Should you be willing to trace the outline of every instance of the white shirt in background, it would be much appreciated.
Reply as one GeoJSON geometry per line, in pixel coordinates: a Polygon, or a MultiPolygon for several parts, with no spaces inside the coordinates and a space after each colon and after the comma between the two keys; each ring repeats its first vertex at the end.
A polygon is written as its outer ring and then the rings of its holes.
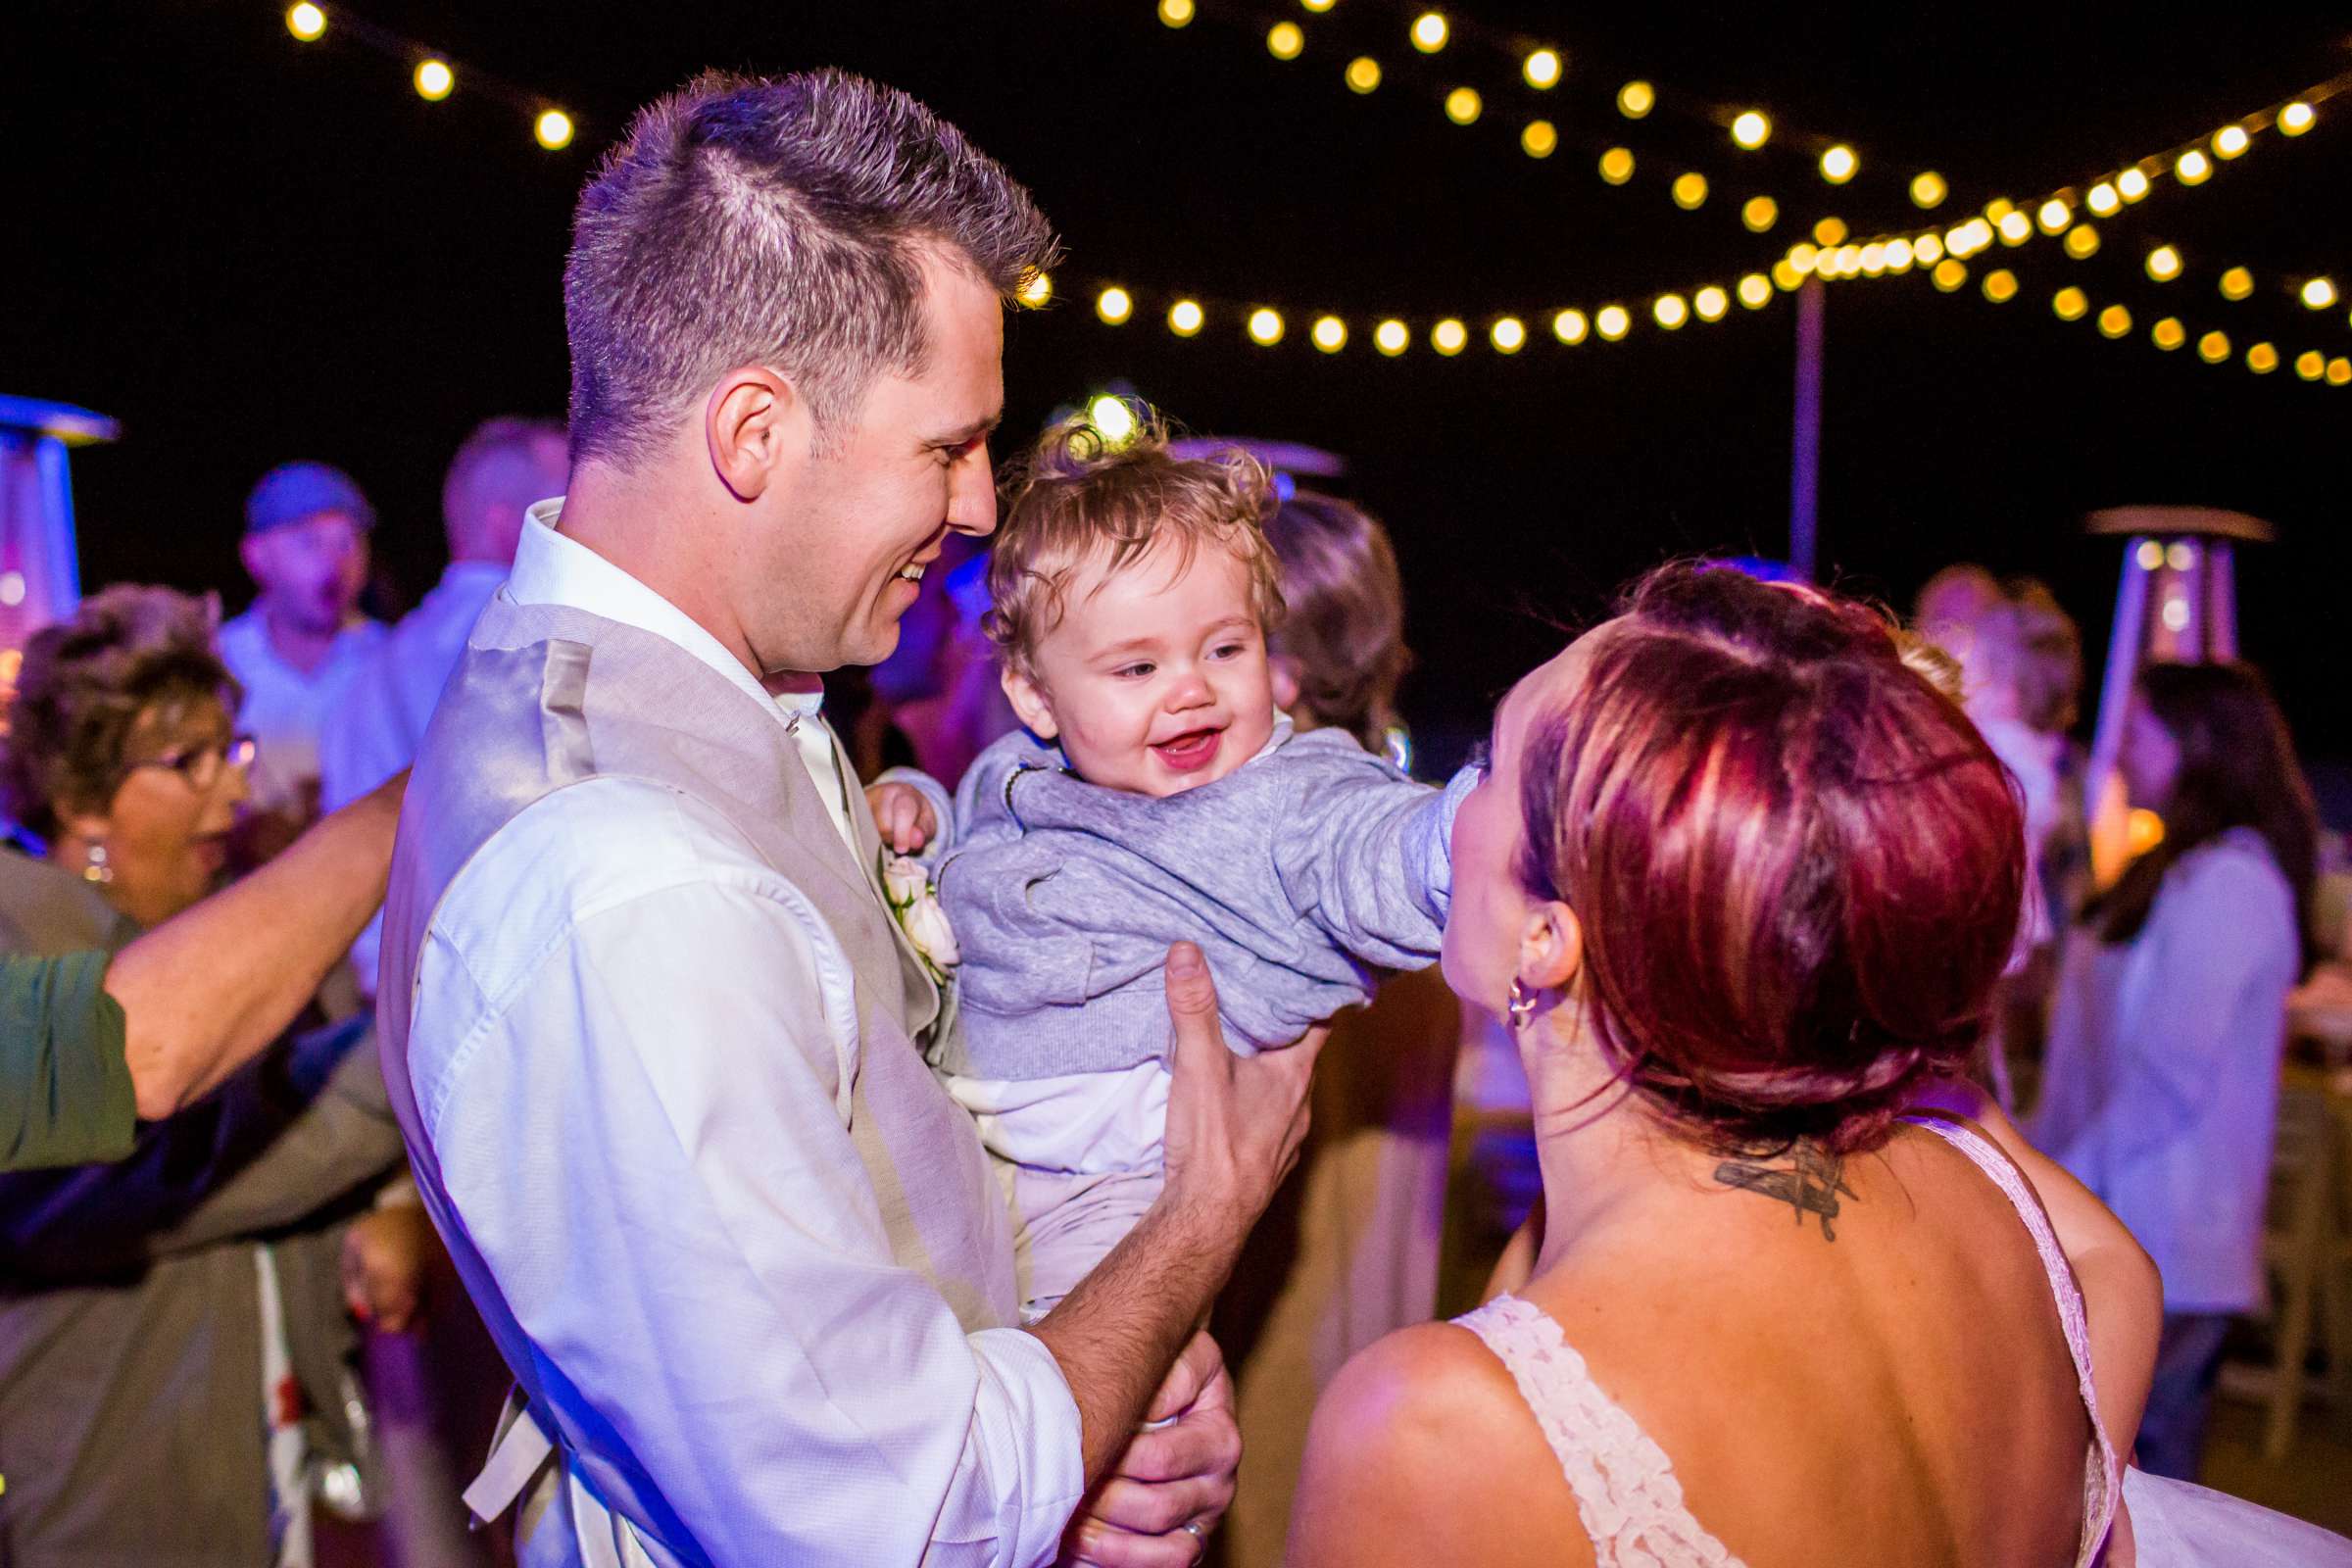
{"type": "MultiPolygon", "coordinates": [[[[542,1379],[576,1430],[609,1430],[642,1465],[712,1562],[810,1564],[949,1561],[1007,1568],[1048,1561],[1083,1491],[1079,1414],[1058,1366],[1040,1341],[1012,1327],[965,1333],[937,1290],[892,1257],[875,1195],[836,1102],[811,1064],[855,1055],[858,1037],[852,974],[835,937],[808,901],[707,807],[655,784],[612,776],[567,787],[533,804],[495,833],[448,888],[418,957],[415,1015],[435,1023],[411,1035],[409,1071],[446,1187],[517,1320],[561,1377],[542,1379]]],[[[829,733],[808,699],[775,700],[714,638],[643,583],[553,529],[555,504],[534,508],[506,592],[514,602],[565,604],[668,639],[741,685],[793,729],[847,832],[847,791],[829,733]]],[[[573,1476],[568,1522],[582,1542],[623,1531],[573,1476]]],[[[583,1560],[541,1540],[525,1545],[524,1562],[583,1560]]]]}
{"type": "Polygon", "coordinates": [[[258,755],[250,777],[254,806],[266,810],[293,803],[307,784],[320,777],[320,739],[328,719],[388,630],[380,622],[358,618],[338,633],[325,660],[308,674],[283,662],[270,642],[263,612],[258,607],[220,626],[218,645],[223,661],[245,690],[236,726],[258,739],[258,755]]]}

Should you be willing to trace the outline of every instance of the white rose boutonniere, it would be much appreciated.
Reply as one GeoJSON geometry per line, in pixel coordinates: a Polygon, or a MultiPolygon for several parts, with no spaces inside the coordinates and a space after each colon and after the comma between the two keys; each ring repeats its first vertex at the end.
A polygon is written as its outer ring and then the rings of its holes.
{"type": "Polygon", "coordinates": [[[961,958],[956,939],[925,867],[908,858],[884,852],[880,869],[885,898],[897,922],[936,982],[944,986],[961,958]]]}

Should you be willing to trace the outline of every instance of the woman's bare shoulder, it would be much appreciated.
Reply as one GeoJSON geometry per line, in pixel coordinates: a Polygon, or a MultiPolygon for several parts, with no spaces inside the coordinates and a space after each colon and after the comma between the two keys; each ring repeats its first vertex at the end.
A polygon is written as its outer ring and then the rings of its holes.
{"type": "Polygon", "coordinates": [[[1393,1333],[1351,1358],[1316,1404],[1289,1547],[1293,1566],[1345,1563],[1361,1568],[1453,1560],[1508,1565],[1522,1559],[1574,1568],[1592,1559],[1565,1479],[1509,1372],[1474,1334],[1451,1323],[1431,1323],[1393,1333]]]}

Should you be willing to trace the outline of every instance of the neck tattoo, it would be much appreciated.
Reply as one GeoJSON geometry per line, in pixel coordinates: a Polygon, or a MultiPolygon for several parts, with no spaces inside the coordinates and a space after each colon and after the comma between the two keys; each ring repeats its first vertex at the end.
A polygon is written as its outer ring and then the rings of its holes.
{"type": "Polygon", "coordinates": [[[1719,1184],[1740,1188],[1789,1205],[1800,1229],[1808,1212],[1817,1216],[1824,1240],[1835,1242],[1834,1221],[1840,1212],[1839,1197],[1859,1200],[1842,1180],[1842,1157],[1826,1152],[1810,1143],[1798,1143],[1789,1152],[1785,1163],[1766,1164],[1735,1159],[1721,1162],[1713,1173],[1719,1184]]]}

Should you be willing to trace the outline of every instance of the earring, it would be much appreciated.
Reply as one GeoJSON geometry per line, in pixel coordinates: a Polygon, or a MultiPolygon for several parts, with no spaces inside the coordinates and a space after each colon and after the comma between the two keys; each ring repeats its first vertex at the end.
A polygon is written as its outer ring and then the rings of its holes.
{"type": "Polygon", "coordinates": [[[1510,1024],[1514,1030],[1525,1026],[1532,1017],[1538,1005],[1538,994],[1529,992],[1515,976],[1511,983],[1507,1005],[1507,1011],[1510,1024]]]}
{"type": "Polygon", "coordinates": [[[84,880],[94,884],[107,884],[115,881],[115,873],[110,863],[104,845],[92,841],[85,851],[85,864],[81,873],[84,880]]]}

